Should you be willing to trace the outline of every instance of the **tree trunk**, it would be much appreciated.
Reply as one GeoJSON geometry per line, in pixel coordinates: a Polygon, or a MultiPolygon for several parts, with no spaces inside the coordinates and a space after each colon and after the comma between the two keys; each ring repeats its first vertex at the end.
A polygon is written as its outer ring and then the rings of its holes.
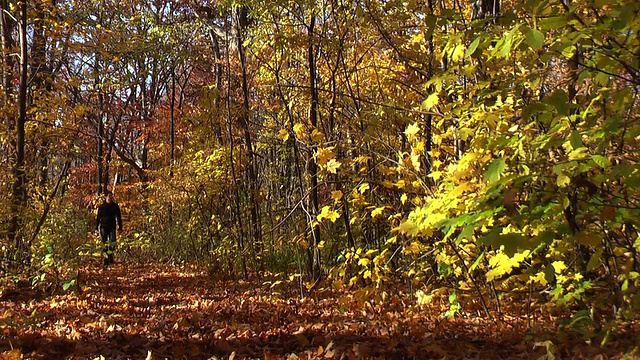
{"type": "Polygon", "coordinates": [[[489,16],[496,18],[499,14],[500,8],[500,4],[499,0],[476,0],[472,5],[472,20],[476,20],[483,19],[489,16]]]}
{"type": "MultiPolygon", "coordinates": [[[[29,105],[33,105],[35,98],[39,96],[43,98],[52,88],[50,71],[46,57],[47,33],[45,25],[45,19],[47,15],[43,8],[43,4],[39,1],[34,1],[34,15],[33,34],[31,64],[32,87],[33,91],[29,100],[29,105]]],[[[49,150],[50,144],[45,133],[45,136],[37,136],[39,141],[37,155],[37,160],[39,167],[39,178],[38,183],[44,199],[45,189],[48,183],[49,167],[49,150]]]]}
{"type": "MultiPolygon", "coordinates": [[[[309,39],[308,54],[311,100],[309,116],[312,129],[317,128],[318,122],[318,92],[316,80],[317,79],[314,42],[315,38],[314,32],[316,19],[315,15],[312,15],[308,31],[309,39]]],[[[312,238],[312,275],[314,280],[317,281],[321,278],[321,257],[320,250],[318,246],[320,242],[320,226],[316,220],[312,224],[311,234],[312,238]]],[[[312,153],[309,160],[309,166],[308,171],[311,178],[310,200],[311,204],[311,214],[314,220],[315,220],[319,212],[318,183],[318,167],[315,159],[312,153]]],[[[313,142],[312,149],[318,147],[313,142]]]]}
{"type": "Polygon", "coordinates": [[[18,267],[27,266],[29,261],[29,249],[26,248],[23,236],[20,231],[24,221],[24,211],[27,201],[26,183],[25,162],[25,126],[27,115],[27,81],[28,71],[27,14],[27,4],[26,0],[19,1],[20,17],[19,25],[20,43],[19,89],[18,100],[19,113],[16,125],[15,160],[13,168],[13,177],[11,215],[8,234],[10,239],[14,244],[16,253],[14,258],[18,267]]]}
{"type": "Polygon", "coordinates": [[[99,55],[96,51],[95,55],[94,74],[95,72],[94,87],[98,92],[98,105],[96,117],[98,137],[97,138],[97,172],[96,176],[97,186],[97,194],[106,193],[107,190],[106,185],[106,181],[103,182],[104,148],[104,139],[105,137],[103,115],[104,99],[101,85],[100,87],[99,73],[99,55]]]}
{"type": "Polygon", "coordinates": [[[249,202],[250,202],[252,241],[251,245],[253,249],[255,261],[261,267],[260,261],[258,257],[262,241],[262,237],[260,215],[260,206],[257,200],[258,187],[257,172],[257,168],[253,146],[253,141],[250,129],[249,116],[250,112],[249,99],[248,79],[246,65],[246,59],[243,41],[243,33],[247,22],[246,19],[248,10],[244,7],[239,7],[234,10],[234,17],[236,32],[236,42],[241,70],[242,94],[242,109],[240,112],[240,123],[244,132],[245,145],[247,149],[248,162],[247,166],[248,188],[249,202]]]}
{"type": "Polygon", "coordinates": [[[5,124],[6,128],[9,133],[14,130],[14,125],[13,112],[8,109],[11,103],[11,97],[13,93],[13,88],[12,84],[14,76],[14,66],[15,64],[14,57],[9,54],[15,46],[15,42],[12,36],[13,30],[15,26],[15,22],[10,14],[9,4],[7,0],[0,0],[0,26],[2,41],[0,45],[2,48],[2,63],[0,69],[2,76],[2,104],[5,124]]]}

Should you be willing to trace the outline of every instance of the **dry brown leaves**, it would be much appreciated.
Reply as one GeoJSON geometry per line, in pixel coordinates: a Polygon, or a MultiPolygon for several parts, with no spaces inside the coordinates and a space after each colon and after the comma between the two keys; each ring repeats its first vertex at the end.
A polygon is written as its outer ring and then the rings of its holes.
{"type": "Polygon", "coordinates": [[[447,320],[439,303],[418,308],[407,306],[402,296],[388,301],[384,306],[356,300],[352,293],[321,289],[304,298],[275,294],[269,286],[259,286],[242,281],[223,281],[210,279],[205,272],[157,265],[116,264],[106,269],[96,265],[83,271],[80,281],[81,287],[79,294],[69,292],[39,300],[16,296],[5,298],[0,304],[0,359],[93,359],[102,357],[108,359],[243,359],[251,358],[272,359],[413,359],[445,358],[502,359],[574,358],[597,359],[619,358],[634,345],[632,339],[613,339],[606,348],[591,346],[578,338],[552,339],[546,342],[533,339],[528,335],[524,321],[515,318],[490,321],[479,316],[447,320]]]}

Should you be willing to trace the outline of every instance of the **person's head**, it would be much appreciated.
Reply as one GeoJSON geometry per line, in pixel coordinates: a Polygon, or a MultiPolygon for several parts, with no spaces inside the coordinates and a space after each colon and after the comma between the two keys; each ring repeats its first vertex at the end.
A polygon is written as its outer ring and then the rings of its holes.
{"type": "Polygon", "coordinates": [[[114,202],[114,197],[113,193],[109,192],[108,191],[105,195],[105,200],[107,203],[111,203],[114,202]]]}

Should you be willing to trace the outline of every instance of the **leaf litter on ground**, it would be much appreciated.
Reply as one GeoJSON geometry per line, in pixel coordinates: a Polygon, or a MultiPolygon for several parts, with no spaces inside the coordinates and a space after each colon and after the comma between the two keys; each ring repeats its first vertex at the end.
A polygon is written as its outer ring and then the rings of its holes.
{"type": "MultiPolygon", "coordinates": [[[[534,333],[523,316],[500,316],[490,320],[480,312],[446,318],[447,301],[416,305],[409,296],[399,291],[382,302],[368,301],[353,291],[319,288],[302,298],[295,290],[276,292],[273,286],[259,286],[252,282],[214,279],[205,272],[194,268],[159,265],[118,263],[107,268],[96,265],[81,271],[78,290],[45,297],[13,293],[2,298],[0,304],[0,359],[329,359],[575,359],[631,359],[637,347],[638,325],[633,323],[602,347],[576,336],[554,336],[558,322],[548,314],[539,314],[538,332],[534,333]]],[[[279,282],[278,287],[287,287],[286,283],[279,282]]]]}

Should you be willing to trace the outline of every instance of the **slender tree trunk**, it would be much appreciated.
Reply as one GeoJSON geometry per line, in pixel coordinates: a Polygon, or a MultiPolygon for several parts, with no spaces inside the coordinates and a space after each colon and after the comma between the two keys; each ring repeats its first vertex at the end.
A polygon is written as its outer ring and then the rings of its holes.
{"type": "Polygon", "coordinates": [[[105,136],[104,129],[104,121],[103,117],[104,99],[102,88],[100,85],[100,76],[99,61],[100,56],[96,51],[95,55],[94,74],[95,77],[94,82],[94,87],[98,93],[98,105],[96,117],[98,137],[97,138],[97,155],[96,153],[97,161],[97,172],[96,176],[97,186],[97,194],[106,193],[107,190],[106,185],[106,181],[103,182],[104,160],[104,140],[105,136]]]}
{"type": "Polygon", "coordinates": [[[261,247],[262,237],[260,215],[260,206],[257,200],[257,194],[259,190],[257,186],[257,166],[254,152],[252,135],[250,129],[250,115],[248,80],[246,65],[246,58],[244,46],[242,38],[246,21],[247,9],[243,7],[239,7],[235,11],[234,15],[236,28],[236,42],[241,70],[242,93],[243,95],[242,109],[240,112],[240,122],[244,132],[245,145],[247,149],[248,161],[247,167],[249,204],[251,215],[252,247],[254,254],[254,259],[259,266],[262,266],[258,256],[261,247]]]}
{"type": "MultiPolygon", "coordinates": [[[[433,146],[433,121],[432,114],[426,114],[425,125],[425,177],[429,184],[433,184],[433,179],[427,176],[431,173],[432,165],[431,153],[433,146]]],[[[433,39],[433,31],[428,39],[429,58],[428,71],[428,75],[429,77],[433,76],[434,69],[433,62],[435,51],[433,39]]],[[[435,9],[434,0],[428,0],[428,5],[430,13],[433,14],[435,9]]],[[[436,89],[432,86],[429,91],[433,91],[436,89]]]]}
{"type": "Polygon", "coordinates": [[[13,178],[11,213],[11,219],[9,227],[9,239],[13,241],[15,245],[16,255],[15,257],[16,263],[19,267],[27,266],[29,261],[29,249],[25,248],[25,243],[21,230],[24,220],[24,211],[27,201],[26,183],[25,162],[25,125],[27,117],[27,93],[28,59],[27,28],[27,0],[22,0],[19,2],[20,16],[19,24],[20,44],[19,89],[18,100],[19,112],[16,127],[16,151],[15,162],[13,168],[13,178]]]}
{"type": "MultiPolygon", "coordinates": [[[[316,16],[312,15],[308,31],[309,40],[308,49],[308,57],[310,82],[311,100],[309,116],[310,122],[313,130],[318,127],[318,103],[319,102],[317,85],[316,81],[317,77],[316,70],[316,57],[314,44],[315,38],[315,30],[316,16]]],[[[318,246],[320,242],[320,227],[316,220],[312,225],[311,233],[312,239],[312,275],[315,281],[320,280],[322,271],[320,250],[318,246]]],[[[311,178],[311,187],[310,191],[311,211],[312,216],[315,220],[319,212],[318,183],[318,167],[314,157],[310,155],[308,172],[311,178]]],[[[316,144],[312,143],[312,148],[317,148],[316,144]]]]}
{"type": "MultiPolygon", "coordinates": [[[[33,105],[36,97],[39,96],[43,99],[52,88],[49,68],[46,57],[47,34],[44,22],[47,15],[43,8],[44,3],[35,0],[34,5],[34,15],[31,65],[32,87],[33,91],[29,100],[29,105],[33,105]]],[[[39,178],[38,183],[43,195],[44,200],[45,189],[48,183],[49,163],[49,148],[50,144],[46,136],[38,136],[37,160],[39,165],[39,178]]]]}
{"type": "Polygon", "coordinates": [[[14,49],[15,43],[12,34],[15,24],[13,19],[10,14],[8,0],[0,0],[0,30],[2,53],[2,62],[0,70],[2,77],[2,104],[4,117],[4,121],[6,128],[9,133],[13,131],[15,121],[9,108],[12,101],[13,88],[12,83],[14,78],[15,64],[14,57],[9,54],[14,49]]]}
{"type": "Polygon", "coordinates": [[[500,7],[500,0],[476,0],[472,5],[472,20],[484,19],[489,16],[496,17],[499,15],[500,7]]]}
{"type": "MultiPolygon", "coordinates": [[[[215,76],[216,92],[214,96],[214,109],[218,112],[220,112],[222,87],[222,82],[223,68],[221,58],[220,44],[218,38],[212,28],[209,33],[212,42],[213,48],[214,57],[215,65],[215,76]]],[[[220,122],[219,120],[214,123],[214,131],[219,143],[223,145],[222,127],[220,126],[220,122]]],[[[218,115],[218,120],[220,117],[218,115]]]]}
{"type": "MultiPolygon", "coordinates": [[[[175,65],[172,65],[171,72],[171,87],[170,110],[170,169],[169,176],[171,182],[174,176],[175,149],[175,106],[176,84],[175,69],[175,65]]],[[[173,202],[169,201],[168,221],[171,225],[173,222],[173,202]]]]}
{"type": "MultiPolygon", "coordinates": [[[[229,152],[231,176],[233,180],[235,211],[236,213],[235,218],[237,222],[239,236],[238,239],[238,246],[241,253],[244,253],[245,245],[245,232],[243,219],[241,211],[241,205],[239,185],[236,174],[234,153],[235,145],[233,130],[233,118],[231,110],[231,76],[230,55],[228,50],[227,53],[226,59],[227,71],[227,92],[226,101],[229,138],[229,152]]],[[[246,260],[244,256],[240,256],[241,264],[244,278],[248,278],[248,272],[246,260]]]]}

